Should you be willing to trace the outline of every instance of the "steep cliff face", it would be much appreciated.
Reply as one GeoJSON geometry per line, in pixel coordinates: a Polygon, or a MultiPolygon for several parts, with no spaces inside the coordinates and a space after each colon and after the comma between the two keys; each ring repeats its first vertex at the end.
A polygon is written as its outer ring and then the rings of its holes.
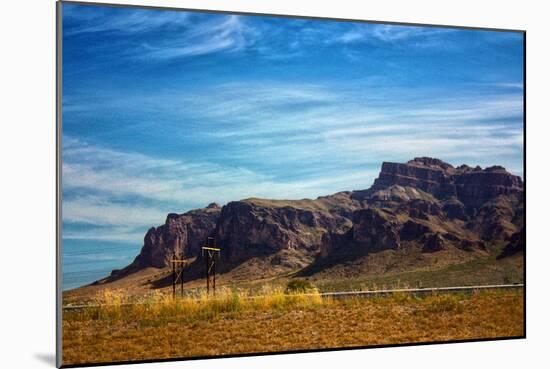
{"type": "Polygon", "coordinates": [[[384,162],[379,176],[374,183],[371,190],[380,190],[395,185],[415,188],[434,195],[439,196],[452,195],[451,174],[455,169],[448,164],[436,159],[426,158],[417,158],[405,164],[384,162]]]}
{"type": "Polygon", "coordinates": [[[312,212],[287,206],[279,208],[259,206],[251,202],[243,201],[236,201],[224,206],[220,220],[216,228],[216,238],[224,251],[224,257],[228,260],[233,262],[253,256],[272,254],[284,249],[307,248],[315,244],[315,235],[306,231],[315,227],[317,220],[312,212]]]}
{"type": "Polygon", "coordinates": [[[517,196],[523,194],[523,184],[521,178],[510,174],[502,167],[497,166],[479,170],[462,171],[459,175],[454,176],[454,183],[456,190],[456,195],[458,199],[466,205],[477,207],[494,198],[500,195],[507,196],[517,196]]]}
{"type": "Polygon", "coordinates": [[[311,200],[279,200],[249,199],[230,202],[221,208],[216,204],[182,214],[169,214],[164,225],[149,230],[145,236],[143,248],[133,263],[122,271],[114,271],[114,275],[150,266],[161,268],[167,266],[173,255],[200,258],[200,247],[208,236],[214,237],[222,251],[221,255],[226,265],[237,265],[253,258],[266,261],[267,265],[287,265],[290,269],[302,268],[315,259],[329,259],[337,254],[362,255],[388,250],[417,249],[424,253],[436,253],[443,250],[484,251],[493,245],[507,246],[502,257],[523,251],[524,241],[521,237],[523,225],[524,188],[520,177],[515,176],[498,166],[486,168],[463,166],[455,167],[438,159],[420,157],[405,163],[383,163],[379,176],[370,189],[348,192],[341,192],[311,200]]]}
{"type": "Polygon", "coordinates": [[[312,256],[319,252],[322,235],[329,230],[334,230],[349,227],[351,221],[347,218],[353,214],[353,205],[349,202],[347,207],[336,207],[331,206],[330,202],[321,200],[285,201],[249,199],[241,201],[231,202],[224,206],[215,231],[216,238],[219,244],[224,251],[222,257],[231,262],[235,262],[256,256],[275,254],[282,250],[296,250],[304,254],[312,256]]]}
{"type": "Polygon", "coordinates": [[[411,187],[429,193],[441,200],[451,198],[456,198],[465,205],[476,207],[499,195],[512,196],[523,194],[523,184],[520,177],[510,174],[502,166],[495,166],[482,169],[478,166],[474,168],[464,165],[455,167],[438,159],[422,157],[411,160],[405,164],[384,162],[379,176],[375,181],[368,194],[393,186],[411,187]]]}
{"type": "Polygon", "coordinates": [[[207,238],[212,235],[221,212],[221,208],[217,203],[212,203],[205,208],[192,210],[183,214],[168,214],[165,224],[155,228],[155,227],[149,229],[144,238],[144,244],[139,254],[135,259],[133,263],[121,271],[114,271],[114,275],[136,270],[145,267],[154,267],[161,268],[169,265],[171,260],[174,255],[188,257],[198,256],[202,246],[207,238]]]}

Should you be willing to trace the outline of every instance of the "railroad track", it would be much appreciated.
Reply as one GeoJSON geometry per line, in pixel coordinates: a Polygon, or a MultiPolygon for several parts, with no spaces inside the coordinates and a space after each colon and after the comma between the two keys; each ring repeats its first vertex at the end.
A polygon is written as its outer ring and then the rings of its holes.
{"type": "MultiPolygon", "coordinates": [[[[397,293],[414,294],[419,295],[423,294],[446,293],[450,293],[471,292],[481,290],[515,289],[522,289],[526,286],[523,284],[503,284],[501,285],[462,286],[450,287],[421,288],[374,290],[370,291],[355,291],[333,292],[325,292],[318,294],[322,297],[342,298],[353,297],[370,297],[388,295],[397,293]]],[[[87,308],[94,308],[103,306],[105,305],[93,304],[87,304],[83,305],[73,305],[63,306],[63,311],[79,310],[87,308]]],[[[135,303],[123,303],[121,306],[144,304],[144,302],[137,302],[135,303]]],[[[263,297],[261,296],[252,296],[251,299],[263,297]]],[[[307,296],[310,294],[305,294],[303,295],[307,296]]]]}

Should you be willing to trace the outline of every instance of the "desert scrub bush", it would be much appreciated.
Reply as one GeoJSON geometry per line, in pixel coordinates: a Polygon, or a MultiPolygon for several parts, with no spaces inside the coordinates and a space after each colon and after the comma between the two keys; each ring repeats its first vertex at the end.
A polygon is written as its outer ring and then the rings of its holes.
{"type": "Polygon", "coordinates": [[[314,290],[314,286],[308,281],[299,279],[295,279],[288,282],[285,291],[285,293],[289,294],[298,293],[306,293],[310,291],[314,290]]]}

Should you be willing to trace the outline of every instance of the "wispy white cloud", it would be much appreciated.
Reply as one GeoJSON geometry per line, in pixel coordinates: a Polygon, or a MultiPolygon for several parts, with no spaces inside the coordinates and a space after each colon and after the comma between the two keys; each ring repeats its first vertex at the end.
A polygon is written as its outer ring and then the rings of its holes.
{"type": "Polygon", "coordinates": [[[523,90],[524,86],[524,84],[522,83],[504,82],[506,83],[495,83],[494,86],[497,87],[513,89],[523,90]]]}
{"type": "MultiPolygon", "coordinates": [[[[64,148],[63,181],[64,190],[73,190],[84,189],[108,198],[119,199],[126,196],[137,196],[144,199],[170,203],[173,211],[182,211],[191,204],[198,206],[204,206],[213,201],[219,201],[223,203],[248,197],[296,198],[309,197],[326,194],[318,191],[326,185],[349,183],[351,178],[365,178],[365,171],[351,172],[346,175],[337,177],[318,177],[297,183],[293,181],[286,182],[278,180],[273,176],[261,174],[245,168],[231,167],[206,162],[189,164],[178,161],[170,161],[145,156],[141,154],[111,150],[79,142],[68,146],[79,146],[84,148],[73,151],[69,148],[64,148]]],[[[94,224],[106,224],[115,225],[118,220],[123,224],[124,220],[119,215],[126,213],[129,208],[108,201],[88,198],[66,201],[70,205],[65,212],[67,219],[76,222],[88,222],[94,224]],[[100,222],[94,223],[95,216],[101,216],[101,209],[107,206],[113,209],[113,215],[100,222]],[[75,210],[84,209],[94,212],[89,219],[75,210]]],[[[156,218],[165,213],[151,209],[144,213],[156,218]]],[[[133,214],[140,214],[144,208],[139,207],[133,214]]],[[[71,142],[70,138],[64,140],[71,142]]],[[[132,222],[131,218],[126,222],[132,222]]]]}
{"type": "Polygon", "coordinates": [[[310,134],[327,136],[356,131],[375,133],[379,132],[416,130],[420,127],[430,130],[446,124],[453,128],[462,126],[467,130],[488,129],[505,125],[501,121],[514,117],[521,120],[523,109],[522,95],[517,93],[497,94],[462,93],[448,96],[435,90],[428,93],[417,93],[417,89],[387,89],[378,85],[349,88],[327,84],[323,86],[312,84],[286,84],[275,82],[265,81],[261,83],[245,83],[217,86],[201,91],[195,91],[192,96],[181,95],[168,103],[177,106],[177,101],[183,102],[186,109],[199,113],[195,118],[204,122],[223,122],[223,128],[218,131],[209,130],[207,134],[219,137],[244,139],[248,137],[280,140],[282,135],[285,139],[295,140],[310,134]]]}
{"type": "Polygon", "coordinates": [[[376,38],[382,41],[391,42],[412,39],[410,38],[431,36],[453,32],[453,30],[441,28],[420,27],[410,26],[388,25],[377,25],[372,28],[371,34],[376,38]]]}
{"type": "MultiPolygon", "coordinates": [[[[220,14],[207,16],[197,13],[174,11],[156,11],[137,9],[128,9],[73,6],[65,6],[64,17],[64,37],[70,37],[86,34],[91,34],[122,35],[126,37],[123,41],[125,46],[113,51],[117,57],[137,59],[151,59],[164,60],[196,56],[221,52],[235,52],[253,44],[257,35],[253,28],[245,24],[245,20],[241,16],[220,14]],[[164,32],[164,37],[158,37],[154,35],[159,31],[164,32]]],[[[96,49],[105,52],[104,47],[85,45],[91,50],[96,49]]]]}
{"type": "Polygon", "coordinates": [[[76,240],[95,240],[114,241],[135,242],[139,244],[148,228],[163,223],[167,212],[158,208],[144,206],[138,203],[120,203],[116,197],[102,195],[97,189],[88,191],[89,195],[73,197],[63,201],[62,208],[62,214],[64,225],[63,239],[76,240]],[[75,229],[71,226],[76,224],[81,225],[75,229]]]}
{"type": "Polygon", "coordinates": [[[191,13],[167,11],[161,11],[151,12],[150,10],[132,9],[123,9],[106,7],[104,8],[99,7],[73,6],[69,4],[64,6],[63,14],[65,22],[70,25],[64,29],[64,36],[70,36],[89,33],[109,33],[140,34],[160,29],[164,27],[173,26],[180,27],[187,24],[191,13]]]}
{"type": "Polygon", "coordinates": [[[430,154],[460,164],[460,158],[472,160],[468,164],[506,164],[517,173],[521,174],[523,135],[522,129],[523,103],[522,95],[513,91],[503,94],[460,93],[447,96],[433,91],[425,96],[408,89],[386,93],[383,88],[363,89],[363,93],[331,86],[266,84],[245,84],[216,87],[202,95],[194,94],[193,109],[202,113],[202,121],[224,122],[220,130],[209,129],[204,134],[228,141],[237,148],[226,155],[230,158],[244,159],[252,151],[257,163],[277,165],[288,159],[280,153],[292,152],[297,163],[323,162],[327,165],[339,159],[348,166],[384,160],[407,160],[414,156],[430,154]],[[402,97],[396,101],[395,95],[402,97]]]}
{"type": "Polygon", "coordinates": [[[331,43],[342,43],[347,44],[369,42],[395,43],[405,41],[410,45],[419,46],[435,46],[440,44],[434,41],[434,38],[454,31],[450,29],[425,27],[407,26],[394,25],[372,24],[368,25],[364,24],[357,24],[351,29],[345,32],[336,34],[332,37],[327,39],[326,42],[331,43]]]}
{"type": "Polygon", "coordinates": [[[168,40],[161,45],[144,44],[142,48],[136,50],[136,57],[143,58],[169,59],[203,55],[223,51],[229,52],[239,51],[253,43],[255,34],[253,29],[245,24],[241,17],[232,15],[221,18],[217,18],[213,21],[202,22],[194,24],[192,29],[168,40]]]}
{"type": "MultiPolygon", "coordinates": [[[[133,243],[138,247],[143,240],[146,231],[149,227],[157,225],[158,223],[143,225],[142,229],[130,229],[126,227],[104,227],[100,229],[70,230],[64,230],[63,235],[63,240],[87,240],[117,242],[133,243]]],[[[96,259],[98,255],[90,256],[90,259],[96,259]]],[[[104,211],[108,211],[108,208],[104,208],[104,211]]]]}
{"type": "MultiPolygon", "coordinates": [[[[393,44],[407,41],[409,46],[441,46],[438,36],[453,31],[448,29],[424,27],[358,23],[328,23],[300,20],[286,20],[293,32],[284,32],[279,23],[266,21],[238,15],[206,14],[176,11],[155,11],[136,9],[132,10],[104,7],[87,7],[66,5],[64,15],[65,22],[64,35],[70,37],[93,33],[132,36],[123,40],[125,47],[116,47],[111,51],[118,58],[127,58],[143,60],[155,59],[159,61],[198,56],[215,53],[253,50],[266,59],[277,60],[293,58],[303,56],[304,48],[316,45],[340,43],[349,45],[370,42],[393,44]],[[163,38],[156,37],[155,32],[163,31],[163,38]]],[[[98,48],[104,53],[107,46],[87,45],[88,48],[98,48]]],[[[342,48],[337,50],[351,56],[349,48],[342,48]]]]}
{"type": "Polygon", "coordinates": [[[157,209],[153,208],[136,205],[127,205],[117,204],[107,197],[89,196],[63,201],[63,207],[62,212],[64,221],[91,225],[106,226],[119,226],[132,227],[157,224],[165,219],[166,213],[157,209]]]}

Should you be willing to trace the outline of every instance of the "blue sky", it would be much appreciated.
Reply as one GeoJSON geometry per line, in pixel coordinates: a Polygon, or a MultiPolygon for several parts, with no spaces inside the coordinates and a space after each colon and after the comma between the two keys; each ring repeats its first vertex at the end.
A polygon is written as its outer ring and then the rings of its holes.
{"type": "Polygon", "coordinates": [[[518,33],[230,15],[63,4],[63,235],[66,247],[97,242],[127,242],[140,246],[146,229],[163,223],[168,212],[180,213],[215,201],[221,203],[249,197],[280,198],[313,198],[339,191],[369,188],[384,161],[406,162],[416,156],[434,156],[456,165],[503,165],[515,174],[523,175],[523,35],[518,33]]]}

